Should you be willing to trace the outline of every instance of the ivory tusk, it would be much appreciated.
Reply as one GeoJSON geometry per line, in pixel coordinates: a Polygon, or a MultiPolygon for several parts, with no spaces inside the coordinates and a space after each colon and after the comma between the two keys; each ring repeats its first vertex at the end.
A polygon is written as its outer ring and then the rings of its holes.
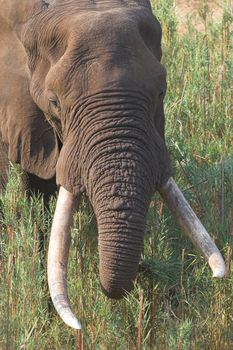
{"type": "Polygon", "coordinates": [[[51,232],[48,253],[48,264],[47,268],[48,278],[48,283],[51,297],[55,308],[64,322],[71,327],[77,329],[81,329],[81,324],[76,318],[71,309],[67,291],[67,269],[68,257],[71,239],[71,228],[73,217],[73,212],[77,204],[77,197],[61,187],[59,191],[51,232]]]}
{"type": "Polygon", "coordinates": [[[207,261],[213,273],[213,277],[223,277],[225,273],[225,263],[222,256],[217,247],[196,215],[185,198],[172,177],[159,189],[159,191],[162,197],[167,204],[169,208],[173,213],[175,215],[176,219],[180,226],[186,233],[195,246],[199,249],[207,261]]]}

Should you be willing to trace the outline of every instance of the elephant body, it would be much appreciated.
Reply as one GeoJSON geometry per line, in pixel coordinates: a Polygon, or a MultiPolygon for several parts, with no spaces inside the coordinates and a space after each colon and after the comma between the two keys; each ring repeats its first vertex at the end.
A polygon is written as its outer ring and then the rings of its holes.
{"type": "MultiPolygon", "coordinates": [[[[57,184],[62,186],[75,195],[85,190],[93,206],[98,222],[100,242],[100,269],[103,273],[102,280],[107,281],[103,287],[107,294],[115,296],[119,295],[118,286],[122,286],[121,279],[126,281],[123,289],[130,289],[126,284],[135,278],[142,248],[146,214],[150,199],[157,187],[167,180],[170,175],[169,157],[164,141],[164,129],[163,98],[166,90],[165,69],[160,63],[161,55],[161,29],[158,21],[154,18],[148,1],[56,1],[49,3],[42,1],[24,1],[20,7],[12,0],[12,9],[8,8],[8,19],[4,13],[1,19],[1,52],[0,63],[2,74],[0,80],[0,129],[2,141],[8,146],[8,157],[12,162],[19,163],[25,171],[45,180],[53,178],[56,174],[57,184]],[[119,245],[115,252],[112,246],[112,241],[118,241],[119,245]],[[116,274],[122,275],[124,270],[124,275],[116,279],[116,274]],[[59,108],[55,105],[59,99],[59,108]]],[[[3,1],[2,9],[9,7],[8,3],[3,1]]]]}
{"type": "Polygon", "coordinates": [[[9,160],[19,164],[28,174],[44,181],[51,181],[56,175],[56,182],[71,195],[76,197],[85,192],[93,207],[98,222],[100,265],[100,278],[103,291],[110,297],[119,298],[132,289],[133,282],[137,273],[140,256],[142,252],[147,210],[153,193],[167,182],[171,175],[170,161],[164,138],[164,121],[163,100],[166,90],[166,70],[161,64],[161,26],[152,13],[150,2],[146,0],[132,0],[128,1],[112,0],[107,1],[45,0],[0,0],[0,140],[6,147],[9,160]]]}
{"type": "MultiPolygon", "coordinates": [[[[17,9],[16,2],[12,0],[12,6],[18,13],[18,17],[13,10],[8,9],[8,21],[0,17],[1,53],[0,61],[2,74],[0,80],[0,87],[2,92],[0,108],[0,129],[3,141],[8,145],[8,156],[10,160],[21,164],[23,169],[47,180],[57,173],[58,183],[63,185],[72,192],[79,192],[82,179],[78,163],[84,154],[80,145],[68,159],[67,152],[75,136],[81,144],[86,141],[82,138],[79,120],[84,117],[89,107],[93,109],[96,105],[102,114],[101,102],[106,113],[111,112],[110,117],[112,117],[111,104],[115,109],[114,113],[123,117],[121,110],[126,114],[130,103],[135,107],[135,101],[138,101],[138,113],[142,114],[142,108],[155,122],[150,124],[155,128],[157,145],[153,146],[162,150],[156,161],[167,164],[169,159],[165,156],[166,150],[159,138],[164,137],[164,125],[162,103],[158,106],[156,99],[162,99],[165,92],[165,69],[160,65],[161,51],[160,45],[161,31],[159,24],[152,15],[148,1],[130,1],[126,3],[121,1],[98,1],[94,3],[90,1],[56,1],[54,5],[40,1],[24,1],[17,9]],[[57,95],[63,87],[59,85],[61,81],[65,84],[67,97],[62,109],[75,112],[75,120],[65,117],[64,121],[56,115],[51,115],[48,104],[49,90],[55,91],[57,95]],[[56,130],[62,130],[64,145],[59,159],[59,144],[57,137],[56,130]],[[116,110],[116,104],[122,101],[121,109],[116,110]],[[85,101],[86,110],[79,108],[85,101]],[[69,175],[64,173],[64,161],[69,175]],[[108,21],[111,25],[106,32],[106,25],[108,21]],[[109,110],[105,108],[106,102],[109,106],[109,110]],[[57,128],[52,128],[56,124],[57,128]]],[[[107,129],[102,121],[96,126],[100,130],[107,129]]],[[[2,11],[4,16],[4,3],[6,8],[10,5],[3,1],[2,11]]],[[[94,121],[99,116],[93,115],[94,121]]],[[[165,175],[161,169],[161,177],[165,175]]],[[[134,118],[131,123],[136,124],[134,118]]]]}

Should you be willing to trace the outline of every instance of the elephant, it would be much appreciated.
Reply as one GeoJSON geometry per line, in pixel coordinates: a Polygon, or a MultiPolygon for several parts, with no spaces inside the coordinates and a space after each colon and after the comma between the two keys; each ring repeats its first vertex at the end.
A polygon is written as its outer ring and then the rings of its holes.
{"type": "Polygon", "coordinates": [[[86,0],[0,0],[0,65],[1,69],[0,84],[0,151],[0,175],[5,178],[7,162],[18,163],[29,176],[31,187],[35,186],[44,194],[53,193],[54,185],[59,189],[51,232],[48,253],[48,281],[51,297],[57,311],[65,323],[78,330],[82,327],[71,310],[66,284],[68,255],[73,214],[77,209],[82,195],[87,196],[94,210],[98,227],[98,242],[100,266],[100,284],[103,291],[109,298],[121,298],[132,290],[137,273],[143,246],[147,212],[153,194],[158,191],[173,213],[181,227],[207,260],[215,277],[223,277],[225,269],[225,263],[218,249],[184,197],[172,176],[170,159],[165,140],[164,98],[166,91],[166,69],[161,63],[161,25],[153,15],[150,0],[98,0],[94,1],[86,0]]]}

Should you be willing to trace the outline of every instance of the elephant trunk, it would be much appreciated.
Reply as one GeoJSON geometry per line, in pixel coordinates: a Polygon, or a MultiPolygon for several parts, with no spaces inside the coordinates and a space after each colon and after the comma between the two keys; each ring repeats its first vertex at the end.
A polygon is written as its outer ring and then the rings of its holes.
{"type": "Polygon", "coordinates": [[[103,211],[98,217],[99,243],[100,269],[100,280],[103,292],[109,297],[117,299],[123,297],[126,293],[131,291],[133,287],[133,282],[137,274],[140,257],[143,247],[143,243],[145,227],[145,204],[143,210],[135,203],[131,203],[125,199],[120,197],[106,199],[109,200],[108,209],[103,211]]]}
{"type": "Polygon", "coordinates": [[[146,221],[146,215],[151,197],[154,191],[152,178],[150,168],[151,161],[143,159],[136,145],[134,145],[128,159],[121,153],[114,153],[111,160],[108,160],[108,155],[101,161],[98,160],[90,171],[91,183],[91,187],[86,187],[94,209],[98,223],[100,270],[100,280],[103,291],[108,297],[117,299],[122,297],[133,288],[133,282],[137,276],[139,262],[142,251],[146,221]]]}

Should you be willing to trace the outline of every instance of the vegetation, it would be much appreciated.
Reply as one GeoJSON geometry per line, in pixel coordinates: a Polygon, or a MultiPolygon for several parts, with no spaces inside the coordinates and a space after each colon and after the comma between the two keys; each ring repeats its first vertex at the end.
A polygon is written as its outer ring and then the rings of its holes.
{"type": "Polygon", "coordinates": [[[227,266],[227,276],[222,280],[213,280],[207,264],[181,232],[159,197],[155,196],[148,213],[148,223],[143,257],[144,267],[135,284],[135,291],[124,300],[115,302],[107,299],[101,292],[98,277],[97,231],[94,216],[88,204],[83,201],[80,212],[76,214],[69,264],[69,288],[72,304],[83,326],[83,333],[75,331],[64,325],[55,312],[47,312],[51,309],[47,291],[44,255],[47,249],[47,239],[50,229],[55,202],[51,201],[50,210],[45,210],[41,198],[26,199],[20,190],[20,172],[12,166],[10,179],[7,190],[0,198],[0,349],[54,350],[61,349],[108,349],[131,350],[135,349],[184,350],[195,349],[216,350],[233,349],[233,299],[232,252],[233,230],[233,213],[231,207],[233,200],[233,159],[230,155],[232,148],[232,92],[230,85],[232,78],[232,17],[226,6],[221,24],[212,23],[207,5],[199,10],[205,25],[205,31],[200,33],[189,22],[183,35],[178,34],[173,1],[158,0],[152,2],[154,12],[161,22],[163,30],[163,59],[168,72],[168,89],[166,99],[166,136],[177,181],[225,257],[227,266]],[[43,247],[39,244],[42,233],[45,238],[43,247]]]}

